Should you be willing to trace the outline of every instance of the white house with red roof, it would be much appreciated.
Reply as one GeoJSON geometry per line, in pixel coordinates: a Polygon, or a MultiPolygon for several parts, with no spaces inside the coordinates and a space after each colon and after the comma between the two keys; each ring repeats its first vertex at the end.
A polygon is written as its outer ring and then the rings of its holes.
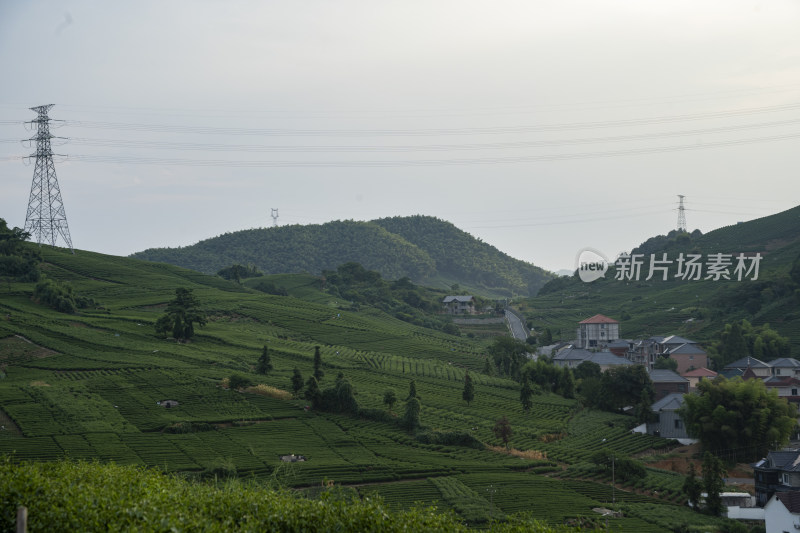
{"type": "Polygon", "coordinates": [[[619,339],[619,322],[604,315],[598,314],[580,322],[577,331],[577,347],[587,349],[605,347],[610,343],[619,339]]]}

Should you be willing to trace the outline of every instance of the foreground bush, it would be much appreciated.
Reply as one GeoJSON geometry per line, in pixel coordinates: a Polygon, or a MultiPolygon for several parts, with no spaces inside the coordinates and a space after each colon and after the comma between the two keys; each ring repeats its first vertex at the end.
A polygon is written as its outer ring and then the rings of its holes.
{"type": "MultiPolygon", "coordinates": [[[[323,493],[318,500],[305,499],[292,492],[269,490],[235,480],[226,482],[221,486],[192,482],[139,467],[80,462],[31,463],[13,464],[9,458],[0,458],[0,531],[14,531],[17,505],[28,507],[28,531],[198,531],[211,532],[250,531],[348,531],[443,531],[464,532],[469,531],[453,514],[437,512],[434,508],[389,513],[379,500],[368,498],[355,502],[335,497],[333,493],[323,493]]],[[[528,531],[536,533],[578,531],[572,528],[553,528],[534,522],[527,521],[495,525],[495,531],[528,531]]]]}

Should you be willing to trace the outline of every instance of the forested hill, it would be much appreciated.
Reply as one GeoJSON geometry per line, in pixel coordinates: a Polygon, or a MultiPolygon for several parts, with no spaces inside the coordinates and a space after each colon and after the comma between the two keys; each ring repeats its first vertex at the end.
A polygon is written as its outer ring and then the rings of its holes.
{"type": "Polygon", "coordinates": [[[268,274],[309,272],[315,274],[325,270],[334,270],[343,263],[358,262],[368,269],[378,271],[385,279],[398,279],[406,276],[418,284],[443,287],[458,283],[462,290],[490,296],[518,294],[534,295],[553,275],[531,264],[515,259],[446,222],[433,217],[414,216],[382,219],[370,222],[352,221],[335,221],[319,225],[297,225],[239,231],[204,240],[188,247],[148,249],[131,255],[135,258],[168,263],[211,274],[233,264],[251,264],[268,274]]]}
{"type": "Polygon", "coordinates": [[[646,280],[648,273],[644,268],[638,281],[618,281],[613,265],[604,278],[585,284],[577,276],[559,278],[548,283],[529,304],[528,318],[536,326],[563,330],[565,336],[573,335],[576,321],[600,313],[621,321],[621,336],[628,338],[661,334],[677,334],[703,342],[716,339],[726,324],[744,319],[756,326],[768,325],[790,340],[793,358],[800,353],[800,212],[800,206],[770,216],[717,229],[704,235],[697,231],[690,233],[673,232],[651,238],[632,250],[633,254],[643,254],[645,266],[649,264],[650,253],[659,258],[666,252],[668,260],[675,261],[680,254],[700,254],[707,259],[710,254],[760,253],[762,257],[758,278],[738,281],[733,274],[730,280],[706,279],[707,271],[700,280],[676,279],[677,265],[671,265],[667,281],[662,281],[658,273],[652,280],[646,280]]]}

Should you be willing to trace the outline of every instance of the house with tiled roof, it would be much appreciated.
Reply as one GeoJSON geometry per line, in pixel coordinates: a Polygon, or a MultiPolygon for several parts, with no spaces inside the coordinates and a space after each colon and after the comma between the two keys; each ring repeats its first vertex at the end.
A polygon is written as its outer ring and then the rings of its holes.
{"type": "Polygon", "coordinates": [[[475,314],[475,300],[473,296],[469,295],[455,295],[453,296],[446,296],[442,302],[444,310],[448,313],[453,314],[475,314]]]}
{"type": "Polygon", "coordinates": [[[592,352],[581,348],[577,348],[572,345],[557,352],[553,359],[553,363],[557,366],[575,369],[578,365],[592,356],[592,352]]]}
{"type": "Polygon", "coordinates": [[[771,497],[764,507],[764,512],[765,528],[766,532],[786,533],[800,530],[800,491],[789,491],[785,492],[777,492],[771,497]]]}
{"type": "Polygon", "coordinates": [[[769,364],[750,356],[747,356],[726,365],[723,370],[740,370],[743,375],[748,368],[752,369],[753,374],[758,377],[763,379],[772,376],[772,370],[769,364]]]}
{"type": "Polygon", "coordinates": [[[629,366],[635,364],[625,358],[618,356],[611,352],[603,350],[603,351],[591,353],[590,357],[585,360],[598,364],[603,372],[615,367],[624,366],[629,366]]]}
{"type": "Polygon", "coordinates": [[[764,384],[768,389],[776,391],[779,397],[784,398],[789,402],[797,404],[800,404],[800,379],[793,376],[773,376],[764,380],[764,384]]]}
{"type": "Polygon", "coordinates": [[[654,414],[654,420],[646,424],[646,430],[648,434],[664,438],[680,439],[689,442],[690,439],[683,421],[678,412],[684,401],[683,394],[677,393],[671,393],[652,404],[651,409],[654,414]]]}
{"type": "Polygon", "coordinates": [[[678,366],[676,371],[680,374],[693,369],[710,366],[710,359],[707,353],[696,343],[685,343],[677,345],[669,345],[664,352],[665,356],[676,361],[678,366]]]}
{"type": "Polygon", "coordinates": [[[700,368],[692,370],[679,374],[689,381],[689,391],[691,392],[696,389],[699,382],[704,379],[708,379],[712,380],[719,374],[707,368],[700,368]]]}
{"type": "Polygon", "coordinates": [[[768,456],[753,465],[756,497],[757,506],[765,506],[775,493],[800,490],[800,451],[796,450],[769,451],[768,456]]]}
{"type": "Polygon", "coordinates": [[[579,322],[578,324],[576,345],[580,348],[587,349],[605,347],[610,343],[619,339],[619,322],[604,315],[598,314],[579,322]]]}
{"type": "Polygon", "coordinates": [[[800,361],[793,358],[780,358],[768,362],[773,376],[789,376],[800,377],[800,361]]]}
{"type": "Polygon", "coordinates": [[[649,371],[649,376],[652,382],[655,393],[654,401],[657,401],[673,393],[681,394],[685,394],[689,392],[689,380],[681,376],[677,373],[669,369],[654,369],[649,371]]]}

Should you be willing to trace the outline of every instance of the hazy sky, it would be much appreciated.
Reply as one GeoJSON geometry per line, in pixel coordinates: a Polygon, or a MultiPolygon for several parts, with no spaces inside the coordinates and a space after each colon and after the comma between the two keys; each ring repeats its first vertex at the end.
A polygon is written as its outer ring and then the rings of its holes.
{"type": "Polygon", "coordinates": [[[0,0],[0,216],[14,226],[23,226],[33,169],[20,158],[33,151],[17,142],[32,135],[23,122],[35,118],[29,107],[52,103],[53,133],[70,141],[53,140],[57,168],[74,247],[123,256],[150,247],[187,245],[226,232],[272,225],[271,208],[278,208],[280,225],[427,213],[445,219],[513,256],[553,270],[573,267],[577,250],[590,246],[612,255],[677,226],[677,194],[685,194],[689,229],[709,230],[787,209],[800,203],[800,1],[464,1],[138,1],[120,2],[0,0]]]}

